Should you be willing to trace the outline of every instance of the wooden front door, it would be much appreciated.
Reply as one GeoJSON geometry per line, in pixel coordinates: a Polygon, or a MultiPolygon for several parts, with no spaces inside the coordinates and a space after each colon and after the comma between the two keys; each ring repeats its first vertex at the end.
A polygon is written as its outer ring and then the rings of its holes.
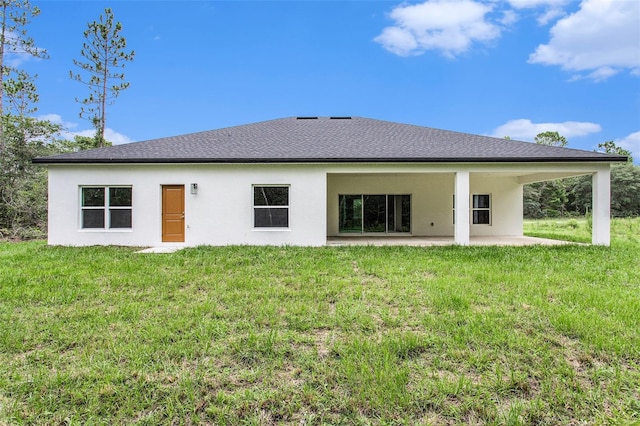
{"type": "Polygon", "coordinates": [[[164,185],[162,188],[162,242],[185,242],[185,223],[184,194],[184,185],[164,185]]]}

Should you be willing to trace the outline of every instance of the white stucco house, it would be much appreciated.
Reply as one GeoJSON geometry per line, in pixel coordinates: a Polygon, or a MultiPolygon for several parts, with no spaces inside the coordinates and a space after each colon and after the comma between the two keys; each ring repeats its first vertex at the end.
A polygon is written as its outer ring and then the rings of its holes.
{"type": "Polygon", "coordinates": [[[357,117],[291,117],[209,131],[33,159],[34,163],[46,165],[49,175],[48,243],[58,245],[194,246],[239,244],[324,246],[334,236],[390,236],[425,237],[450,236],[456,244],[467,245],[473,236],[521,236],[523,227],[523,184],[578,175],[593,176],[593,244],[610,244],[610,164],[625,161],[626,157],[496,138],[357,117]]]}

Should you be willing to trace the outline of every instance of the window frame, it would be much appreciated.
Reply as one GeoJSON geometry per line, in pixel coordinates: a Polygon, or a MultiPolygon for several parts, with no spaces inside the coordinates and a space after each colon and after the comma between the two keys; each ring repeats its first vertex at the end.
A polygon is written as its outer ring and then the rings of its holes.
{"type": "Polygon", "coordinates": [[[251,187],[252,213],[253,230],[285,230],[290,229],[291,225],[290,221],[291,217],[290,215],[291,201],[291,184],[253,184],[251,187]],[[287,188],[287,203],[279,205],[257,205],[256,203],[255,192],[257,188],[287,188]],[[261,209],[269,209],[286,210],[286,226],[278,226],[258,225],[256,222],[256,212],[261,209]]]}
{"type": "Polygon", "coordinates": [[[452,194],[452,224],[455,225],[455,214],[456,206],[455,197],[456,193],[452,194]]]}
{"type": "MultiPolygon", "coordinates": [[[[413,193],[338,193],[338,233],[344,235],[369,235],[367,234],[376,235],[411,234],[413,231],[413,219],[412,215],[413,205],[413,193]],[[374,231],[366,229],[366,218],[365,220],[367,202],[365,197],[384,197],[384,231],[374,231]],[[346,229],[342,228],[343,220],[343,202],[349,197],[354,200],[360,200],[359,207],[360,213],[359,218],[359,229],[353,228],[346,229]],[[408,201],[408,208],[406,212],[401,210],[400,214],[401,228],[402,229],[402,216],[406,214],[408,223],[406,226],[408,230],[391,229],[389,225],[390,213],[392,209],[394,215],[398,214],[395,204],[396,197],[407,197],[408,201]],[[394,203],[392,208],[390,202],[390,197],[394,197],[394,203]]],[[[394,223],[397,223],[397,218],[394,218],[394,223]]]]}
{"type": "Polygon", "coordinates": [[[471,195],[471,225],[483,225],[492,226],[492,197],[490,193],[479,193],[471,195]],[[487,201],[488,207],[476,207],[476,197],[487,197],[487,201]],[[487,222],[476,221],[476,212],[488,212],[488,217],[487,222]]]}
{"type": "Polygon", "coordinates": [[[83,231],[113,232],[130,231],[133,229],[133,185],[80,185],[79,190],[79,229],[83,231]],[[111,205],[111,189],[130,189],[130,205],[111,205]],[[85,206],[85,189],[103,189],[103,205],[85,206]],[[112,226],[112,211],[125,210],[130,212],[130,226],[126,227],[116,226],[112,226]],[[102,211],[102,227],[89,227],[85,226],[84,211],[102,211]]]}

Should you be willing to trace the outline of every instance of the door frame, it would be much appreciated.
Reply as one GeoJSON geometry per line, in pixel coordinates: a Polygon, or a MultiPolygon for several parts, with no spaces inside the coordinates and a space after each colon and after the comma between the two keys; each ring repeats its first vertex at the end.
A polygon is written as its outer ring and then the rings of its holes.
{"type": "MultiPolygon", "coordinates": [[[[161,240],[163,243],[168,242],[185,242],[185,184],[163,184],[161,187],[161,240]],[[165,211],[165,202],[166,190],[169,189],[179,189],[182,194],[181,198],[182,202],[182,208],[181,217],[175,217],[167,218],[165,211]],[[180,220],[181,233],[173,234],[175,237],[167,236],[166,229],[167,220],[180,220]]],[[[173,215],[177,215],[176,213],[172,213],[173,215]]]]}

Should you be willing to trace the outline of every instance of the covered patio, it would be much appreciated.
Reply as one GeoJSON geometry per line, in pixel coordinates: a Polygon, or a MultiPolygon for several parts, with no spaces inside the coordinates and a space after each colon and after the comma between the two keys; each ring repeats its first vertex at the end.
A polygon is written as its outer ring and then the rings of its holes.
{"type": "Polygon", "coordinates": [[[592,176],[592,245],[610,245],[609,231],[610,175],[609,164],[591,162],[564,164],[549,162],[545,163],[445,164],[432,164],[336,165],[327,174],[327,245],[411,245],[415,246],[460,245],[553,245],[572,244],[566,242],[523,236],[523,185],[531,183],[587,175],[592,176]]]}

